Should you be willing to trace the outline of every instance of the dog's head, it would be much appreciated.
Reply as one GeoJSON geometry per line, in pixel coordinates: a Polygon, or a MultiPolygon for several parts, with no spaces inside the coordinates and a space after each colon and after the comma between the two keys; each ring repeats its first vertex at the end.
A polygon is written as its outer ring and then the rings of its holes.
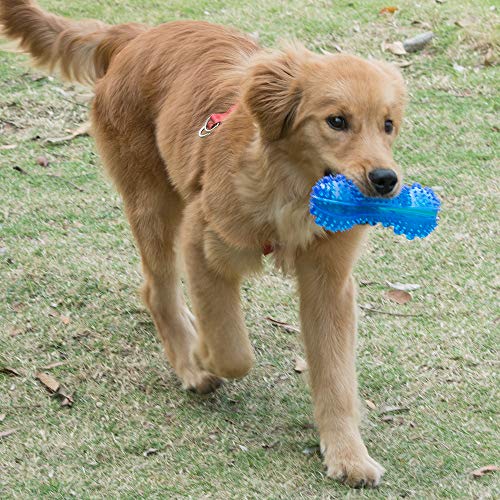
{"type": "Polygon", "coordinates": [[[406,95],[405,86],[400,72],[387,62],[369,61],[350,55],[317,55],[301,47],[274,54],[264,54],[251,63],[244,90],[244,101],[258,125],[261,137],[268,147],[275,147],[285,152],[294,166],[313,182],[327,173],[341,173],[352,179],[366,195],[391,197],[398,193],[402,182],[402,175],[392,156],[392,145],[400,129],[406,95]]]}

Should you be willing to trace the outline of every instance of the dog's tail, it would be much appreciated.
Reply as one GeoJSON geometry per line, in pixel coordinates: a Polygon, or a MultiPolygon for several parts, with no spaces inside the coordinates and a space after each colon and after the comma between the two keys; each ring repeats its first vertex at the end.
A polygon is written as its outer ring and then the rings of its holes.
{"type": "Polygon", "coordinates": [[[148,28],[144,25],[133,23],[111,26],[95,20],[74,21],[44,12],[31,0],[0,0],[0,25],[5,36],[18,41],[21,48],[32,55],[35,65],[47,68],[51,71],[58,68],[64,78],[91,85],[105,74],[113,57],[117,54],[132,40],[148,28]]]}

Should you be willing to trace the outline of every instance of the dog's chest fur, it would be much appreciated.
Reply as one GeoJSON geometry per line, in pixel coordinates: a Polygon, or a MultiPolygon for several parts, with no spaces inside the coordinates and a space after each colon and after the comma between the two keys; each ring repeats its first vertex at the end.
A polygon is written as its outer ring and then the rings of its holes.
{"type": "Polygon", "coordinates": [[[289,268],[293,261],[297,252],[306,249],[316,238],[325,236],[324,230],[316,224],[309,210],[310,187],[300,176],[294,175],[283,176],[283,165],[276,169],[271,165],[263,165],[260,169],[248,170],[236,179],[235,185],[241,204],[245,209],[249,222],[249,228],[254,228],[261,233],[259,239],[262,243],[269,243],[273,246],[275,259],[281,267],[289,268]]]}

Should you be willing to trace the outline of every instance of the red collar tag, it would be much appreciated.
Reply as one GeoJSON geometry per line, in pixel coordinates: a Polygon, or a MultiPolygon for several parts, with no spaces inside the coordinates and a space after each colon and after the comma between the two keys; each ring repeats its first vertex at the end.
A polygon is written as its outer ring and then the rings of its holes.
{"type": "MultiPolygon", "coordinates": [[[[217,127],[221,125],[224,120],[236,109],[237,105],[232,105],[226,112],[222,113],[217,113],[210,115],[207,119],[205,123],[198,133],[199,137],[203,138],[209,136],[217,127]]],[[[274,246],[270,242],[266,242],[263,247],[262,250],[263,255],[266,256],[274,251],[274,246]]]]}
{"type": "Polygon", "coordinates": [[[270,242],[266,242],[263,247],[262,250],[263,255],[266,256],[274,251],[274,247],[270,242]]]}
{"type": "Polygon", "coordinates": [[[211,134],[215,128],[221,125],[222,122],[236,109],[237,105],[233,105],[224,113],[218,113],[210,115],[203,126],[198,133],[199,137],[203,138],[211,134]]]}

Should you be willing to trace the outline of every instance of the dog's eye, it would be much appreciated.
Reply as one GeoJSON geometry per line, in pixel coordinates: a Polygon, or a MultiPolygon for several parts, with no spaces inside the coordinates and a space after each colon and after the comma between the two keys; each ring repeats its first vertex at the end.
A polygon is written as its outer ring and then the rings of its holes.
{"type": "Polygon", "coordinates": [[[329,116],[326,120],[328,125],[333,129],[335,130],[342,131],[347,130],[348,126],[347,120],[342,116],[329,116]]]}
{"type": "Polygon", "coordinates": [[[384,125],[385,131],[387,134],[391,134],[392,133],[394,128],[393,121],[391,120],[386,120],[384,125]]]}

